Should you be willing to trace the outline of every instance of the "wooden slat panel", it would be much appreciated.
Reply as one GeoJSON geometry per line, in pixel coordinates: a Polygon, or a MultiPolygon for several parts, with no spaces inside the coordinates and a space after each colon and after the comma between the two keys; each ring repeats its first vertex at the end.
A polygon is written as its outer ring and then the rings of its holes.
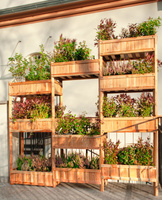
{"type": "Polygon", "coordinates": [[[121,118],[104,118],[102,126],[102,130],[105,132],[151,132],[156,130],[156,118],[152,117],[144,117],[146,118],[139,117],[123,118],[125,117],[121,118]]]}
{"type": "Polygon", "coordinates": [[[52,181],[52,172],[40,172],[26,171],[12,170],[11,173],[10,180],[11,184],[17,184],[32,185],[47,186],[51,186],[51,187],[53,186],[52,181]]]}
{"type": "Polygon", "coordinates": [[[37,120],[32,122],[30,119],[19,119],[15,121],[16,122],[10,121],[9,124],[11,132],[25,132],[38,131],[47,132],[52,130],[52,120],[50,119],[37,119],[37,120]]]}
{"type": "Polygon", "coordinates": [[[58,63],[51,63],[51,75],[56,77],[63,76],[67,76],[82,75],[86,74],[90,75],[91,74],[99,74],[99,61],[97,58],[96,60],[92,60],[78,61],[74,61],[58,63]]]}
{"type": "MultiPolygon", "coordinates": [[[[44,80],[40,81],[31,81],[23,82],[13,83],[9,83],[10,91],[9,95],[14,96],[30,95],[39,94],[51,94],[51,80],[44,80]]],[[[62,95],[62,88],[60,84],[56,81],[55,80],[56,94],[57,95],[62,95]]]]}
{"type": "Polygon", "coordinates": [[[99,149],[103,140],[106,137],[98,136],[87,136],[71,135],[54,135],[54,148],[60,148],[77,149],[99,149]]]}
{"type": "Polygon", "coordinates": [[[103,177],[101,178],[108,179],[121,180],[144,181],[155,182],[156,180],[156,167],[151,166],[147,166],[129,165],[112,165],[104,164],[101,166],[103,173],[103,177]]]}
{"type": "Polygon", "coordinates": [[[116,91],[114,90],[120,91],[139,90],[143,90],[154,89],[155,87],[155,74],[153,73],[149,74],[141,74],[123,75],[105,76],[102,77],[101,82],[101,87],[102,91],[116,91]]]}
{"type": "Polygon", "coordinates": [[[56,168],[56,181],[63,182],[81,183],[87,183],[96,184],[100,184],[101,182],[101,170],[87,169],[79,169],[63,168],[56,168]]]}
{"type": "Polygon", "coordinates": [[[101,45],[100,50],[100,55],[102,56],[106,55],[110,55],[124,53],[132,53],[141,52],[154,51],[155,47],[155,36],[153,35],[151,36],[146,36],[134,38],[127,38],[123,39],[109,40],[101,41],[100,44],[101,45]]]}

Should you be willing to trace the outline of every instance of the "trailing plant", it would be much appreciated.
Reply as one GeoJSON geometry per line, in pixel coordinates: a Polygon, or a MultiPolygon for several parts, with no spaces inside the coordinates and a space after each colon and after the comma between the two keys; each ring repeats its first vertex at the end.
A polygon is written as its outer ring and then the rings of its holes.
{"type": "Polygon", "coordinates": [[[12,115],[13,119],[30,119],[34,120],[38,118],[50,118],[51,116],[51,105],[50,96],[37,96],[37,97],[30,99],[21,98],[19,102],[16,97],[13,102],[12,115]]]}
{"type": "Polygon", "coordinates": [[[119,140],[115,143],[110,140],[108,142],[105,140],[103,144],[105,159],[105,164],[116,164],[118,163],[118,159],[117,155],[119,150],[119,148],[118,150],[120,142],[119,140]]]}
{"type": "Polygon", "coordinates": [[[68,157],[62,156],[56,156],[55,161],[56,167],[61,168],[71,168],[88,169],[99,169],[99,158],[97,157],[93,157],[92,160],[90,160],[84,156],[80,154],[76,153],[72,153],[67,156],[68,157]]]}
{"type": "Polygon", "coordinates": [[[138,140],[136,144],[122,148],[119,148],[120,141],[118,141],[115,143],[110,140],[107,142],[108,141],[104,141],[103,145],[104,155],[104,160],[106,164],[114,164],[133,165],[145,165],[152,166],[153,164],[153,147],[150,142],[150,138],[147,138],[146,142],[145,140],[144,142],[142,138],[138,138],[138,140]]]}
{"type": "Polygon", "coordinates": [[[121,94],[116,96],[110,97],[104,97],[103,100],[103,105],[102,110],[104,118],[105,117],[138,117],[143,116],[141,117],[152,116],[153,114],[153,108],[154,104],[153,95],[152,97],[151,93],[142,93],[140,97],[141,98],[135,99],[130,97],[129,95],[125,94],[121,94]]]}
{"type": "Polygon", "coordinates": [[[43,171],[43,172],[47,171],[51,171],[52,161],[51,163],[51,158],[45,158],[44,156],[38,155],[33,155],[33,154],[30,156],[26,156],[22,155],[24,156],[19,155],[17,159],[17,168],[18,170],[27,171],[43,171]]]}
{"type": "Polygon", "coordinates": [[[85,41],[81,42],[80,42],[78,46],[77,45],[76,39],[74,39],[64,38],[62,34],[61,33],[59,41],[55,42],[54,44],[54,48],[53,52],[51,56],[52,61],[55,62],[64,62],[78,60],[86,60],[91,59],[90,54],[91,51],[87,46],[85,41]]]}
{"type": "Polygon", "coordinates": [[[98,135],[99,133],[99,121],[98,119],[95,123],[91,123],[90,119],[85,117],[85,114],[81,115],[77,118],[76,115],[71,114],[70,110],[69,112],[61,116],[61,118],[59,120],[58,125],[56,129],[56,132],[59,134],[70,134],[87,135],[98,135]]]}
{"type": "Polygon", "coordinates": [[[97,34],[95,40],[95,45],[98,45],[98,41],[101,40],[108,40],[117,39],[117,36],[114,35],[114,30],[116,27],[116,22],[112,22],[114,21],[110,18],[110,19],[103,18],[105,19],[101,19],[100,22],[99,26],[98,24],[96,31],[97,29],[97,34]]]}

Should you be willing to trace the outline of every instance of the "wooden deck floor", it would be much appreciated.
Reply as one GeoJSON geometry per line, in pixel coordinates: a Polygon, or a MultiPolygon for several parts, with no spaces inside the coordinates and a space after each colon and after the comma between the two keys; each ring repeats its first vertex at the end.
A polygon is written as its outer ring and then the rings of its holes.
{"type": "Polygon", "coordinates": [[[141,199],[144,200],[151,200],[153,199],[158,200],[162,199],[162,190],[160,190],[159,195],[158,197],[154,197],[153,194],[153,190],[152,186],[148,185],[133,184],[119,183],[111,183],[110,182],[108,186],[105,186],[105,191],[100,193],[98,185],[84,184],[79,184],[63,183],[59,184],[56,188],[46,187],[29,186],[19,185],[11,185],[8,183],[0,183],[0,200],[38,200],[36,199],[43,200],[98,200],[132,200],[130,199],[137,200],[141,199]]]}

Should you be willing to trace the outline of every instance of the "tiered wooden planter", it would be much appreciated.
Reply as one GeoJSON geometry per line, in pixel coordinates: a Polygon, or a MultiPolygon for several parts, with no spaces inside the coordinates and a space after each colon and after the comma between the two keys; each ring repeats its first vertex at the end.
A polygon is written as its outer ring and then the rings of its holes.
{"type": "Polygon", "coordinates": [[[104,180],[107,179],[123,180],[150,181],[154,182],[154,195],[158,195],[158,139],[157,106],[157,62],[154,66],[153,73],[147,74],[117,75],[119,76],[103,76],[103,72],[102,68],[105,61],[125,59],[135,59],[144,57],[145,52],[154,53],[155,62],[157,59],[156,44],[156,36],[145,36],[147,37],[128,38],[119,40],[101,41],[99,43],[99,59],[97,60],[76,61],[61,63],[51,63],[51,80],[45,81],[39,81],[20,83],[9,83],[9,116],[10,120],[9,125],[10,153],[10,184],[23,184],[34,185],[51,186],[56,187],[57,183],[64,182],[101,184],[101,191],[104,191],[104,180]],[[88,79],[89,78],[99,78],[99,115],[101,123],[100,128],[100,135],[98,136],[61,135],[56,135],[55,132],[58,123],[58,119],[55,119],[55,96],[60,95],[60,106],[63,106],[62,97],[62,80],[88,79]],[[104,133],[108,132],[154,132],[154,163],[155,167],[149,166],[136,166],[110,165],[104,164],[103,153],[103,141],[105,138],[104,133]],[[52,172],[34,172],[13,170],[12,164],[12,132],[27,132],[30,131],[51,131],[52,135],[52,172]],[[154,110],[154,116],[145,118],[139,117],[135,118],[104,118],[102,114],[102,102],[104,94],[108,93],[124,92],[153,91],[155,103],[154,110]],[[38,119],[31,123],[31,120],[17,120],[13,123],[11,119],[11,108],[12,96],[20,96],[35,95],[38,94],[51,94],[52,110],[52,115],[51,119],[38,119]],[[98,149],[100,153],[100,170],[88,169],[55,168],[55,148],[65,149],[98,149]]]}
{"type": "Polygon", "coordinates": [[[158,183],[158,134],[157,105],[157,56],[156,47],[157,39],[156,35],[152,35],[154,36],[149,36],[133,38],[129,38],[117,40],[101,41],[99,43],[99,47],[100,65],[103,66],[103,61],[117,60],[123,60],[144,58],[146,52],[154,55],[155,64],[154,65],[153,73],[143,74],[117,75],[103,76],[103,72],[102,67],[100,73],[100,94],[99,107],[101,123],[101,132],[115,132],[154,132],[154,163],[155,167],[149,166],[142,166],[112,165],[102,164],[101,167],[101,191],[104,191],[104,180],[107,179],[134,181],[143,181],[154,182],[154,195],[157,196],[158,195],[158,191],[157,187],[158,183]],[[141,118],[143,117],[105,118],[103,117],[102,112],[103,96],[109,93],[126,92],[137,92],[139,91],[144,92],[148,91],[153,92],[154,100],[155,101],[153,117],[149,117],[141,118]]]}

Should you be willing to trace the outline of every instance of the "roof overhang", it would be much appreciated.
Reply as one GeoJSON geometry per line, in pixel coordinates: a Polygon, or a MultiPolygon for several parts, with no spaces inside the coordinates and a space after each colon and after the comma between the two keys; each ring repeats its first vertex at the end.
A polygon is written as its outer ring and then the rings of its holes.
{"type": "Polygon", "coordinates": [[[69,17],[78,15],[91,13],[114,9],[116,9],[129,6],[134,6],[143,4],[157,2],[162,0],[94,0],[66,0],[59,2],[55,0],[56,1],[52,1],[53,3],[42,6],[44,4],[40,3],[37,3],[31,4],[0,10],[0,28],[15,26],[32,23],[50,20],[61,18],[69,17]]]}

